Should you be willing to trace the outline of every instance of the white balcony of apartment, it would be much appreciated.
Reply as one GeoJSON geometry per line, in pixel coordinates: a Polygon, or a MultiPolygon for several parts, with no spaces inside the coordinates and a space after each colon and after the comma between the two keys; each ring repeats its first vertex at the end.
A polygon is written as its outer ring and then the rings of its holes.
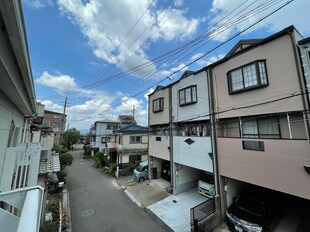
{"type": "Polygon", "coordinates": [[[18,147],[11,147],[7,148],[4,160],[3,169],[1,179],[0,192],[0,219],[1,223],[0,227],[0,231],[39,231],[39,227],[42,207],[44,189],[37,184],[38,178],[41,146],[36,144],[19,144],[18,147]]]}

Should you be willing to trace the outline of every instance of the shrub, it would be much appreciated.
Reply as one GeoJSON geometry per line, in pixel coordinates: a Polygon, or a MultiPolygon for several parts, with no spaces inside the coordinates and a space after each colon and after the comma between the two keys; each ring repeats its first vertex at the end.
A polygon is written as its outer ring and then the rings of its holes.
{"type": "Polygon", "coordinates": [[[100,167],[105,166],[105,158],[103,153],[101,152],[96,152],[94,157],[95,165],[97,168],[100,167]]]}
{"type": "Polygon", "coordinates": [[[62,171],[66,166],[70,166],[72,164],[73,158],[71,154],[69,153],[60,153],[59,157],[61,169],[62,171]]]}
{"type": "Polygon", "coordinates": [[[58,181],[61,182],[65,182],[67,174],[65,172],[61,171],[57,172],[58,181]]]}

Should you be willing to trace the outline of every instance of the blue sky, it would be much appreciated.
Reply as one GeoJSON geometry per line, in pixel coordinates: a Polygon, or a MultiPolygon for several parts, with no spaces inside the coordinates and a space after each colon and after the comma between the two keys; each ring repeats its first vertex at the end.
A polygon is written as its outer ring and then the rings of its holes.
{"type": "Polygon", "coordinates": [[[264,38],[290,25],[294,25],[303,37],[310,37],[310,29],[307,18],[310,7],[310,0],[266,0],[262,1],[250,0],[215,0],[211,1],[201,0],[57,0],[22,0],[26,25],[32,70],[35,86],[37,100],[45,104],[45,109],[62,112],[65,97],[68,97],[67,117],[69,125],[85,132],[92,123],[98,120],[107,119],[116,120],[118,114],[132,114],[133,107],[138,124],[147,125],[147,94],[151,92],[157,84],[166,85],[178,79],[185,70],[197,70],[223,57],[240,39],[259,38],[264,38]],[[245,32],[213,51],[215,47],[225,42],[247,28],[245,32]],[[269,17],[253,26],[249,27],[265,16],[269,17]],[[269,16],[272,11],[277,11],[269,16]]]}

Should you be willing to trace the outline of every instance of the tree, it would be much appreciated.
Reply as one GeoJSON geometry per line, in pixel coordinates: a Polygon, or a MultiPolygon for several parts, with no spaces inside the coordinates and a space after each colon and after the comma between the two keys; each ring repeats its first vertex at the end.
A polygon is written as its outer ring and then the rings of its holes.
{"type": "Polygon", "coordinates": [[[80,131],[79,131],[75,128],[71,128],[65,132],[64,137],[62,142],[63,143],[61,144],[69,149],[72,145],[77,143],[80,139],[80,131]]]}
{"type": "Polygon", "coordinates": [[[61,172],[66,166],[70,166],[72,164],[73,158],[71,154],[69,153],[61,153],[63,154],[59,154],[60,165],[61,167],[61,172]]]}

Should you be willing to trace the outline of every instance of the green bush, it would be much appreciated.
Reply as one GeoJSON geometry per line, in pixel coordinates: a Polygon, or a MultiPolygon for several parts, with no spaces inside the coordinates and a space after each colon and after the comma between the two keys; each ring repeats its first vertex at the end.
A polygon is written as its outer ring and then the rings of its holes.
{"type": "Polygon", "coordinates": [[[65,172],[61,171],[57,172],[58,181],[61,182],[65,182],[67,174],[65,172]]]}
{"type": "Polygon", "coordinates": [[[129,167],[131,171],[132,171],[138,167],[140,165],[137,163],[130,163],[128,167],[129,167]]]}
{"type": "Polygon", "coordinates": [[[115,176],[116,168],[117,168],[117,164],[115,163],[111,163],[110,162],[109,167],[108,173],[113,176],[115,176]]]}
{"type": "Polygon", "coordinates": [[[126,167],[128,168],[123,169],[121,175],[124,176],[128,176],[132,174],[132,171],[130,167],[126,167]]]}
{"type": "Polygon", "coordinates": [[[70,166],[72,164],[73,160],[73,158],[71,154],[69,153],[61,153],[60,152],[59,157],[61,168],[62,171],[66,166],[70,166]]]}
{"type": "Polygon", "coordinates": [[[97,168],[100,167],[104,166],[105,158],[103,153],[101,152],[96,152],[94,156],[95,165],[97,168]]]}

